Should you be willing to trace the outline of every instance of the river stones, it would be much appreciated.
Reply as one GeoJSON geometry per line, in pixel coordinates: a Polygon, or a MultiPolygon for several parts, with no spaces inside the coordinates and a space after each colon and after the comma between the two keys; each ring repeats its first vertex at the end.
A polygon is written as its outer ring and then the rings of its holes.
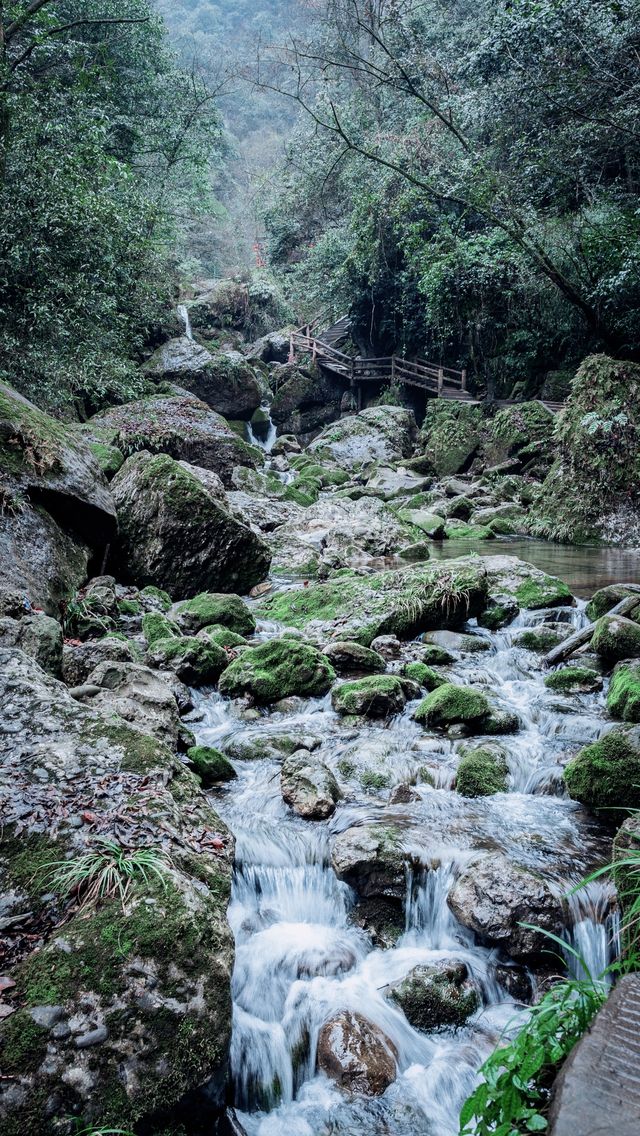
{"type": "Polygon", "coordinates": [[[606,615],[597,620],[591,642],[591,646],[605,663],[610,665],[621,660],[640,656],[640,625],[632,620],[622,616],[606,615]]]}
{"type": "Polygon", "coordinates": [[[451,683],[444,683],[431,692],[419,705],[414,712],[415,720],[429,727],[450,731],[461,729],[467,734],[499,734],[516,732],[518,728],[518,717],[510,712],[496,710],[483,692],[469,687],[461,687],[451,683]]]}
{"type": "Polygon", "coordinates": [[[567,585],[530,564],[511,556],[491,556],[483,559],[488,576],[489,595],[500,594],[512,597],[521,608],[535,610],[569,605],[573,605],[575,601],[567,585]]]}
{"type": "Polygon", "coordinates": [[[87,676],[85,685],[72,691],[75,698],[89,705],[94,710],[118,714],[121,718],[162,742],[172,749],[177,747],[180,728],[177,703],[166,683],[149,668],[130,662],[103,660],[87,676]]]}
{"type": "Polygon", "coordinates": [[[212,747],[197,745],[188,749],[186,755],[188,765],[198,777],[204,789],[208,789],[217,784],[234,780],[237,776],[235,769],[229,760],[219,751],[212,747]]]}
{"type": "Polygon", "coordinates": [[[193,596],[203,591],[246,591],[265,578],[270,562],[270,553],[260,537],[228,512],[224,503],[211,493],[199,468],[175,461],[167,455],[142,452],[129,458],[112,483],[118,513],[119,536],[115,559],[125,577],[139,584],[152,584],[178,595],[193,596]]]}
{"type": "Polygon", "coordinates": [[[68,687],[76,687],[85,683],[89,675],[100,663],[109,662],[131,663],[135,662],[134,652],[131,646],[127,641],[111,636],[106,636],[102,639],[92,640],[76,645],[65,644],[62,653],[62,678],[68,687]]]}
{"type": "Polygon", "coordinates": [[[336,837],[332,849],[332,865],[338,877],[346,882],[362,897],[374,897],[404,900],[406,888],[405,869],[405,856],[402,840],[403,833],[400,827],[387,824],[383,826],[373,824],[350,828],[336,837]]]}
{"type": "Polygon", "coordinates": [[[375,675],[354,681],[342,683],[332,690],[332,703],[334,710],[343,715],[361,715],[367,717],[390,717],[401,712],[406,704],[406,697],[402,679],[392,675],[375,675]]]}
{"type": "Polygon", "coordinates": [[[607,696],[607,707],[613,717],[635,723],[640,722],[640,661],[620,663],[616,665],[613,673],[607,696]]]}
{"type": "Polygon", "coordinates": [[[590,694],[603,690],[603,678],[596,670],[583,666],[567,666],[559,669],[546,677],[544,681],[547,688],[555,692],[571,694],[590,694]]]}
{"type": "Polygon", "coordinates": [[[400,1006],[409,1022],[414,1028],[427,1031],[444,1026],[460,1026],[478,1009],[480,1002],[478,992],[469,978],[468,968],[464,962],[454,959],[442,959],[434,966],[420,965],[413,968],[403,981],[390,988],[389,997],[400,1006]]]}
{"type": "Polygon", "coordinates": [[[238,595],[205,592],[175,605],[170,614],[182,631],[188,634],[195,634],[205,628],[214,625],[222,625],[242,636],[250,635],[255,631],[256,622],[250,610],[238,595]]]}
{"type": "Polygon", "coordinates": [[[369,407],[354,416],[344,418],[326,427],[310,445],[307,452],[336,462],[340,467],[348,469],[359,469],[374,462],[387,464],[410,456],[415,425],[415,420],[412,412],[399,406],[369,407]]]}
{"type": "Polygon", "coordinates": [[[230,697],[248,696],[259,705],[273,704],[292,695],[304,697],[317,697],[327,693],[336,676],[328,659],[314,647],[291,638],[280,638],[271,640],[244,652],[226,668],[220,679],[220,692],[230,697]]]}
{"type": "Polygon", "coordinates": [[[352,673],[368,674],[383,673],[386,669],[385,659],[377,652],[354,642],[344,641],[334,641],[325,646],[323,652],[338,673],[352,673]]]}
{"type": "Polygon", "coordinates": [[[506,755],[500,747],[486,745],[467,751],[463,756],[458,766],[456,777],[456,789],[463,796],[471,798],[486,796],[506,791],[508,786],[508,768],[506,755]]]}
{"type": "Polygon", "coordinates": [[[594,743],[584,748],[569,762],[564,771],[564,781],[570,796],[592,809],[630,809],[640,808],[640,727],[630,727],[614,729],[594,743]]]}
{"type": "Polygon", "coordinates": [[[172,672],[184,683],[191,686],[200,686],[215,682],[228,665],[229,657],[224,648],[215,642],[200,636],[178,636],[172,635],[155,641],[149,647],[146,658],[150,666],[172,672]]]}
{"type": "Polygon", "coordinates": [[[422,641],[427,644],[439,647],[448,653],[454,652],[458,653],[474,653],[483,652],[491,649],[491,644],[480,636],[445,630],[427,631],[422,637],[422,641]]]}
{"type": "Polygon", "coordinates": [[[638,594],[638,601],[640,607],[640,593],[637,593],[637,586],[621,584],[613,584],[597,590],[587,605],[586,610],[587,617],[594,622],[606,614],[621,601],[634,594],[638,594]]]}
{"type": "Polygon", "coordinates": [[[336,805],[341,796],[338,784],[331,771],[306,750],[298,750],[284,760],[280,780],[283,799],[302,819],[317,820],[325,820],[335,812],[336,805]]]}
{"type": "Polygon", "coordinates": [[[513,640],[514,646],[540,654],[545,654],[565,640],[572,634],[572,628],[566,624],[555,621],[548,621],[522,631],[513,640]]]}
{"type": "Polygon", "coordinates": [[[162,381],[176,383],[218,414],[231,419],[249,419],[269,391],[261,371],[236,351],[213,353],[184,335],[168,341],[158,348],[145,366],[146,373],[162,381]]]}
{"type": "Polygon", "coordinates": [[[457,879],[448,897],[449,906],[460,923],[474,932],[480,942],[486,945],[500,947],[516,961],[539,955],[550,948],[549,941],[544,934],[545,930],[560,936],[564,925],[564,914],[562,902],[543,879],[531,872],[514,864],[502,854],[488,854],[470,864],[457,879]],[[535,930],[524,927],[523,923],[535,925],[535,930]]]}
{"type": "Polygon", "coordinates": [[[378,1027],[359,1014],[349,1011],[344,1011],[323,1026],[318,1037],[317,1061],[318,1069],[332,1079],[342,1088],[351,1093],[369,1096],[380,1096],[395,1079],[397,1070],[397,1052],[393,1044],[378,1027]]]}
{"type": "Polygon", "coordinates": [[[314,503],[303,501],[300,496],[300,503],[310,505],[302,513],[289,520],[282,516],[282,522],[275,530],[270,539],[275,564],[290,570],[303,571],[314,559],[333,568],[346,567],[358,557],[389,557],[412,539],[412,532],[387,505],[375,498],[364,497],[354,501],[323,496],[316,500],[321,483],[320,478],[310,479],[309,469],[303,469],[298,477],[285,491],[293,495],[305,493],[313,487],[314,503]]]}

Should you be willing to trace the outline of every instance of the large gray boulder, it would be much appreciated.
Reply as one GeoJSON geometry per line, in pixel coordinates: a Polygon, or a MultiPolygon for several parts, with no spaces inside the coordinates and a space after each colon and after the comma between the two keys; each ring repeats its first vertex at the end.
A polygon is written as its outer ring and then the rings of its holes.
{"type": "Polygon", "coordinates": [[[284,801],[302,818],[312,820],[325,820],[334,813],[340,796],[339,787],[331,771],[307,750],[298,750],[285,759],[281,772],[281,788],[284,801]]]}
{"type": "Polygon", "coordinates": [[[395,406],[369,407],[352,417],[345,418],[325,428],[309,447],[308,452],[332,460],[342,467],[355,470],[376,463],[387,464],[410,456],[416,427],[413,412],[395,406]]]}
{"type": "Polygon", "coordinates": [[[177,394],[172,396],[155,396],[112,408],[96,416],[92,421],[98,429],[111,431],[112,443],[125,454],[146,450],[155,453],[166,453],[177,460],[185,460],[196,466],[213,471],[219,475],[226,486],[231,485],[231,473],[235,466],[259,467],[263,459],[262,455],[233,432],[223,417],[198,398],[177,394]]]}
{"type": "Polygon", "coordinates": [[[201,792],[195,778],[162,743],[133,727],[112,711],[101,715],[73,700],[65,686],[42,671],[30,657],[17,650],[0,650],[0,702],[4,708],[0,747],[4,834],[0,852],[0,888],[23,921],[3,931],[8,948],[4,973],[16,984],[3,992],[3,1019],[0,1023],[3,1079],[0,1089],[0,1127],[4,1133],[63,1131],[70,1115],[79,1115],[91,1127],[119,1125],[131,1130],[148,1115],[176,1106],[188,1094],[195,1094],[197,1110],[222,1105],[231,1030],[231,974],[234,942],[225,917],[231,885],[232,838],[201,792]],[[118,894],[106,894],[98,906],[81,909],[68,901],[51,867],[67,858],[105,852],[104,838],[131,852],[145,847],[154,853],[161,874],[133,875],[124,906],[118,894]],[[117,1089],[117,1115],[114,1111],[114,1085],[117,1089]]]}
{"type": "Polygon", "coordinates": [[[266,576],[270,562],[270,553],[260,537],[229,513],[225,503],[213,494],[207,484],[206,472],[166,456],[143,452],[130,457],[112,483],[119,519],[119,538],[115,559],[121,574],[138,584],[155,585],[175,595],[189,597],[205,591],[246,593],[266,576]]]}
{"type": "Polygon", "coordinates": [[[0,647],[18,647],[33,658],[45,670],[57,677],[61,675],[63,651],[63,636],[61,624],[56,620],[44,614],[36,614],[16,619],[6,616],[0,617],[0,647]]]}
{"type": "Polygon", "coordinates": [[[270,541],[273,550],[275,563],[290,568],[300,568],[314,557],[335,567],[346,565],[359,556],[385,557],[393,554],[412,539],[410,531],[383,502],[375,498],[361,498],[355,501],[321,497],[315,504],[310,506],[299,516],[279,526],[270,541]]]}
{"type": "Polygon", "coordinates": [[[281,434],[308,435],[339,418],[344,387],[342,382],[316,367],[302,368],[295,364],[289,364],[272,368],[272,382],[275,392],[271,407],[271,417],[278,427],[281,434]]]}
{"type": "Polygon", "coordinates": [[[343,1011],[322,1027],[318,1040],[317,1060],[318,1068],[345,1090],[351,1093],[368,1096],[380,1096],[395,1079],[397,1070],[397,1054],[393,1044],[378,1027],[359,1014],[351,1011],[343,1011]]]}
{"type": "Polygon", "coordinates": [[[105,660],[99,663],[88,676],[85,684],[74,692],[76,699],[106,714],[115,713],[148,735],[157,739],[173,750],[177,748],[180,726],[177,703],[167,684],[149,668],[138,664],[105,660]]]}
{"type": "Polygon", "coordinates": [[[78,644],[65,644],[62,653],[62,678],[68,687],[77,687],[83,685],[92,671],[102,662],[128,662],[133,663],[135,659],[133,649],[129,643],[116,637],[106,636],[104,638],[91,640],[78,644]]]}
{"type": "Polygon", "coordinates": [[[219,413],[233,419],[249,419],[269,392],[267,383],[260,371],[238,352],[232,351],[213,354],[197,343],[185,337],[170,340],[159,348],[145,366],[146,373],[160,380],[177,383],[219,413]]]}
{"type": "Polygon", "coordinates": [[[499,946],[514,959],[524,961],[554,948],[544,931],[560,936],[564,926],[564,914],[562,900],[543,878],[515,864],[501,854],[488,854],[470,864],[458,878],[448,898],[449,906],[460,923],[474,932],[480,942],[492,946],[499,946]],[[523,923],[531,924],[536,930],[522,926],[523,923]]]}

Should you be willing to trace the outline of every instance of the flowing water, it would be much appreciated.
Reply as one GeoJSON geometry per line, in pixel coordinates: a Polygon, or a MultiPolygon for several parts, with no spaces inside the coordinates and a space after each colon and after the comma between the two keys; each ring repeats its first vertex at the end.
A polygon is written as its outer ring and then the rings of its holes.
{"type": "Polygon", "coordinates": [[[257,424],[247,423],[247,439],[249,443],[263,450],[265,453],[270,454],[276,440],[277,434],[277,428],[271,419],[269,403],[263,402],[260,409],[264,412],[265,417],[263,422],[258,425],[257,424]]]}
{"type": "MultiPolygon", "coordinates": [[[[519,713],[520,732],[500,740],[508,754],[509,792],[470,801],[451,790],[463,743],[428,735],[411,717],[412,706],[390,723],[347,724],[332,711],[330,698],[301,702],[254,720],[215,693],[199,695],[193,727],[201,744],[217,745],[283,734],[303,738],[338,779],[344,798],[328,822],[301,821],[282,801],[278,759],[235,761],[238,779],[215,795],[215,805],[237,837],[237,863],[229,917],[236,939],[232,1072],[239,1121],[251,1136],[457,1136],[459,1108],[477,1081],[477,1070],[503,1033],[521,1026],[526,1010],[505,989],[504,958],[482,946],[456,920],[446,900],[459,872],[482,852],[501,851],[513,862],[538,871],[567,901],[566,941],[584,960],[566,951],[570,973],[581,977],[584,967],[599,976],[615,954],[617,946],[615,899],[606,881],[570,895],[573,885],[609,857],[609,838],[598,823],[564,795],[560,773],[568,757],[606,731],[603,694],[561,696],[546,689],[539,658],[513,644],[521,628],[541,621],[546,613],[528,612],[497,634],[469,626],[488,643],[486,652],[465,656],[450,668],[452,679],[488,691],[499,705],[519,713]],[[330,851],[337,835],[356,826],[400,826],[406,861],[404,931],[393,945],[376,943],[353,917],[355,896],[333,871],[330,851]],[[380,1098],[348,1097],[315,1068],[321,1025],[345,1010],[358,1012],[382,1031],[397,1050],[397,1079],[380,1098]],[[478,1011],[463,1028],[427,1033],[414,1030],[387,993],[417,965],[445,959],[463,961],[482,1001],[478,1011]],[[410,781],[416,798],[407,804],[389,804],[390,789],[410,781]],[[375,772],[385,789],[364,788],[363,771],[375,772]]],[[[546,614],[579,627],[584,621],[584,603],[546,614]]],[[[282,634],[282,627],[266,623],[258,628],[262,638],[282,634]]]]}
{"type": "Polygon", "coordinates": [[[179,305],[177,311],[184,324],[185,330],[185,336],[191,341],[193,341],[193,336],[189,312],[186,305],[179,305]]]}

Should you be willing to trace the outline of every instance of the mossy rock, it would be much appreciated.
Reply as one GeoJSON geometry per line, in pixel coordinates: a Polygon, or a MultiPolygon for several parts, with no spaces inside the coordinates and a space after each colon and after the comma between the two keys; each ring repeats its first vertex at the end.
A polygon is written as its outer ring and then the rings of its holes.
{"type": "Polygon", "coordinates": [[[150,648],[147,655],[149,665],[175,673],[182,682],[192,686],[204,685],[215,682],[228,664],[228,657],[224,649],[216,644],[194,636],[185,636],[181,638],[172,637],[156,640],[150,648]]]}
{"type": "Polygon", "coordinates": [[[456,789],[462,796],[473,798],[491,795],[506,791],[508,786],[508,768],[505,755],[501,750],[488,746],[482,746],[466,752],[459,763],[456,779],[456,789]]]}
{"type": "Polygon", "coordinates": [[[423,662],[414,662],[403,665],[402,674],[414,681],[430,692],[445,684],[448,681],[423,662]]]}
{"type": "Polygon", "coordinates": [[[170,595],[164,590],[152,585],[148,585],[141,590],[140,595],[157,604],[162,612],[167,613],[172,605],[172,601],[170,595]]]}
{"type": "Polygon", "coordinates": [[[465,523],[457,522],[446,525],[446,535],[447,539],[456,540],[470,540],[487,541],[496,539],[496,535],[492,528],[485,526],[475,525],[471,523],[465,523]]]}
{"type": "Polygon", "coordinates": [[[492,708],[486,696],[481,692],[449,683],[445,683],[428,695],[420,704],[414,714],[415,720],[428,726],[443,729],[456,725],[463,725],[473,732],[481,733],[492,713],[492,708]]]}
{"type": "Polygon", "coordinates": [[[483,415],[480,408],[457,403],[434,399],[428,402],[425,418],[420,437],[428,464],[440,477],[461,472],[468,466],[477,452],[483,439],[485,430],[483,415]]]}
{"type": "Polygon", "coordinates": [[[293,483],[287,486],[282,494],[283,500],[290,501],[303,507],[309,507],[317,502],[322,486],[320,482],[309,478],[299,478],[293,483]]]}
{"type": "Polygon", "coordinates": [[[316,697],[326,694],[336,677],[335,671],[325,656],[311,645],[289,638],[271,640],[243,653],[226,668],[220,679],[219,692],[230,697],[250,696],[258,705],[269,705],[289,696],[316,697]]]}
{"type": "Polygon", "coordinates": [[[573,597],[568,587],[564,582],[549,576],[542,580],[538,578],[524,581],[515,591],[515,598],[522,609],[537,610],[560,606],[568,605],[573,603],[573,597]]]}
{"type": "Polygon", "coordinates": [[[221,752],[214,748],[200,745],[196,745],[187,750],[187,757],[188,765],[199,778],[204,789],[209,788],[218,783],[227,782],[236,778],[237,774],[230,761],[221,752]]]}
{"type": "Polygon", "coordinates": [[[607,707],[612,716],[626,722],[635,723],[640,722],[640,663],[624,662],[617,665],[613,673],[607,696],[607,707]]]}
{"type": "Polygon", "coordinates": [[[629,619],[621,616],[605,615],[596,622],[591,643],[593,650],[608,664],[640,656],[640,625],[629,619]]]}
{"type": "MultiPolygon", "coordinates": [[[[584,748],[564,769],[564,780],[570,796],[592,810],[631,810],[640,808],[640,736],[637,727],[615,729],[598,741],[584,748]]],[[[614,821],[621,815],[616,811],[608,818],[614,821]]]]}
{"type": "Polygon", "coordinates": [[[435,644],[426,645],[422,654],[422,662],[428,666],[444,666],[452,664],[455,660],[455,657],[443,647],[435,644]]]}
{"type": "Polygon", "coordinates": [[[558,670],[547,676],[544,681],[547,688],[559,693],[574,694],[589,694],[602,690],[603,684],[602,677],[594,670],[586,667],[576,666],[569,666],[558,670]]]}
{"type": "Polygon", "coordinates": [[[332,695],[332,703],[334,710],[343,715],[360,715],[368,717],[388,717],[401,712],[407,702],[402,682],[397,676],[387,675],[374,675],[358,680],[344,683],[334,688],[332,695]]]}
{"type": "Polygon", "coordinates": [[[402,1009],[408,1021],[415,1029],[430,1031],[443,1027],[462,1026],[479,1007],[480,999],[477,991],[468,978],[468,970],[464,963],[453,959],[440,962],[433,966],[421,965],[414,968],[401,983],[391,989],[390,996],[402,1009]]]}
{"type": "Polygon", "coordinates": [[[125,459],[123,453],[115,446],[97,442],[89,442],[89,449],[93,455],[105,477],[109,480],[116,474],[124,463],[125,459]]]}
{"type": "Polygon", "coordinates": [[[261,732],[260,736],[237,740],[232,739],[225,743],[226,755],[234,760],[240,761],[279,760],[284,756],[289,756],[304,747],[303,738],[287,735],[265,735],[261,732]]]}
{"type": "Polygon", "coordinates": [[[147,642],[150,647],[160,640],[181,637],[182,633],[180,629],[176,623],[165,615],[159,612],[145,613],[142,619],[142,631],[147,642]]]}
{"type": "Polygon", "coordinates": [[[519,606],[515,601],[508,597],[499,597],[495,599],[491,598],[486,610],[478,616],[478,625],[492,631],[496,631],[510,624],[517,617],[519,610],[519,606]]]}
{"type": "Polygon", "coordinates": [[[226,648],[231,650],[235,648],[248,645],[247,640],[241,635],[227,627],[220,625],[213,625],[205,628],[198,633],[198,638],[202,638],[216,644],[221,647],[226,648]]]}
{"type": "Polygon", "coordinates": [[[324,652],[338,673],[347,672],[355,672],[363,674],[370,674],[383,673],[386,669],[386,661],[378,652],[354,642],[338,640],[330,643],[324,648],[324,652]]]}
{"type": "Polygon", "coordinates": [[[527,629],[518,634],[514,641],[515,646],[540,654],[545,654],[564,641],[570,635],[570,628],[559,625],[543,625],[536,628],[527,629]]]}
{"type": "Polygon", "coordinates": [[[613,584],[596,591],[586,607],[586,615],[591,621],[595,622],[610,611],[614,607],[623,600],[634,594],[638,594],[638,604],[640,608],[640,595],[634,588],[630,588],[623,584],[613,584]]]}
{"type": "Polygon", "coordinates": [[[241,636],[251,635],[255,630],[256,622],[248,607],[239,596],[231,594],[221,594],[204,592],[191,599],[176,605],[173,613],[178,624],[186,633],[195,634],[209,625],[221,625],[241,636]]]}

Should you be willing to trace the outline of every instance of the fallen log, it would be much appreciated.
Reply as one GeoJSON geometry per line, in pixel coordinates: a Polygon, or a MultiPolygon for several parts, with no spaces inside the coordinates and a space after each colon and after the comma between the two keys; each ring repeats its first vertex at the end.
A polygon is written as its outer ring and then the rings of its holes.
{"type": "MultiPolygon", "coordinates": [[[[577,650],[591,640],[595,629],[595,623],[591,623],[586,627],[576,632],[550,651],[543,659],[543,663],[547,666],[554,666],[570,657],[577,650]]],[[[640,605],[640,585],[629,585],[636,594],[626,597],[605,614],[613,616],[625,616],[640,605]]]]}

